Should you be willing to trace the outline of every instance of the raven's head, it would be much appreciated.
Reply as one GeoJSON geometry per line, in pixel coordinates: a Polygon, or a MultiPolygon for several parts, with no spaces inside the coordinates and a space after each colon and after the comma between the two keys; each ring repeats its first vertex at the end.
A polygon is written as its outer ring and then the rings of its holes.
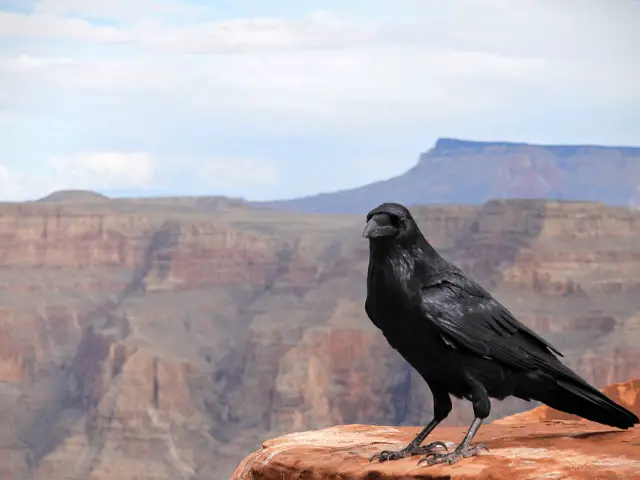
{"type": "Polygon", "coordinates": [[[383,203],[369,212],[366,218],[367,224],[363,232],[363,237],[375,242],[384,242],[393,241],[412,240],[420,233],[416,223],[408,209],[401,204],[393,203],[383,203]]]}

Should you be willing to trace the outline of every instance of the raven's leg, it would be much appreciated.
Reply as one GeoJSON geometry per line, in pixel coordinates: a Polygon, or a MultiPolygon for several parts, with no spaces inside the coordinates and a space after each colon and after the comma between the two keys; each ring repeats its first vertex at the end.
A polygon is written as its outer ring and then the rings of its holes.
{"type": "Polygon", "coordinates": [[[482,423],[483,419],[476,417],[461,443],[456,448],[453,452],[445,454],[438,454],[434,452],[430,452],[423,458],[419,460],[418,465],[425,462],[429,465],[433,465],[441,463],[445,463],[452,464],[457,462],[463,458],[469,457],[477,455],[481,449],[489,450],[487,446],[483,444],[479,444],[470,446],[471,441],[482,423]]]}
{"type": "Polygon", "coordinates": [[[400,450],[394,451],[385,450],[379,453],[374,455],[370,458],[370,462],[378,458],[382,462],[389,460],[395,460],[421,454],[430,453],[439,446],[447,450],[446,445],[442,442],[436,441],[424,446],[420,446],[422,442],[428,435],[441,421],[434,418],[427,425],[406,447],[400,450]]]}
{"type": "Polygon", "coordinates": [[[444,463],[453,464],[464,458],[477,455],[481,449],[489,450],[487,446],[483,444],[478,444],[473,446],[469,445],[477,432],[484,419],[489,416],[491,406],[489,397],[483,385],[473,379],[469,379],[472,389],[472,397],[475,419],[461,442],[453,452],[445,454],[438,454],[434,452],[430,452],[422,459],[418,463],[418,465],[425,462],[429,465],[444,463]]]}
{"type": "Polygon", "coordinates": [[[378,459],[382,462],[389,460],[395,460],[415,455],[419,455],[427,453],[432,453],[437,447],[441,447],[448,451],[446,445],[442,442],[437,441],[421,447],[421,444],[424,440],[433,430],[438,425],[447,417],[452,409],[452,402],[447,392],[431,388],[434,401],[434,417],[420,433],[403,449],[396,451],[391,451],[385,450],[371,457],[370,461],[378,459]]]}

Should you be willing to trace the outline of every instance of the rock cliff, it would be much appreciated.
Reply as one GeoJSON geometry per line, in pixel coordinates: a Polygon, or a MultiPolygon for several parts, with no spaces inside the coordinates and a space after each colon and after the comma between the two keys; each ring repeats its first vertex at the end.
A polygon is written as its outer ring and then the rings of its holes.
{"type": "MultiPolygon", "coordinates": [[[[428,388],[383,339],[363,314],[367,245],[360,237],[365,219],[348,215],[306,215],[252,209],[238,201],[214,198],[77,201],[76,194],[33,203],[0,205],[0,413],[0,478],[47,480],[222,479],[264,439],[290,432],[351,423],[418,425],[431,414],[428,388]]],[[[640,212],[597,204],[523,201],[492,201],[483,206],[432,206],[413,209],[425,234],[447,257],[459,263],[523,319],[562,349],[569,364],[598,386],[640,376],[640,327],[637,296],[640,261],[640,212]]],[[[535,405],[507,401],[494,404],[492,419],[522,411],[535,405]]],[[[457,404],[448,425],[467,424],[472,410],[457,404]]]]}
{"type": "MultiPolygon", "coordinates": [[[[370,457],[381,450],[403,448],[415,435],[420,428],[349,425],[292,434],[265,442],[262,449],[248,456],[231,476],[231,480],[279,480],[284,478],[294,480],[319,480],[339,478],[346,480],[406,480],[413,479],[488,480],[512,478],[523,479],[608,479],[631,480],[640,478],[640,429],[618,431],[590,423],[549,421],[522,425],[484,426],[476,437],[477,441],[486,445],[490,450],[452,465],[418,466],[419,456],[385,463],[369,462],[370,457]]],[[[464,428],[447,427],[434,430],[438,439],[451,448],[460,441],[465,432],[464,428]]]]}
{"type": "MultiPolygon", "coordinates": [[[[370,457],[382,450],[402,448],[415,437],[420,428],[358,425],[344,425],[321,430],[295,433],[264,442],[261,448],[246,457],[232,474],[231,480],[273,479],[318,480],[337,478],[348,480],[397,479],[456,479],[490,480],[500,478],[539,479],[543,478],[558,479],[640,479],[640,425],[626,431],[614,429],[568,415],[543,406],[524,413],[513,415],[481,427],[474,442],[486,444],[489,451],[452,465],[417,466],[420,456],[382,463],[369,461],[370,457]]],[[[640,379],[608,386],[603,391],[620,404],[640,415],[640,379]]],[[[451,450],[463,438],[466,428],[437,427],[429,438],[444,441],[451,450]]]]}
{"type": "Polygon", "coordinates": [[[259,203],[259,205],[283,210],[334,213],[365,213],[374,205],[387,201],[397,201],[404,204],[453,203],[481,204],[493,198],[523,198],[601,201],[611,205],[640,206],[640,147],[608,147],[589,145],[542,145],[508,142],[485,142],[440,138],[431,149],[421,155],[415,167],[393,178],[351,189],[294,199],[259,203]]]}

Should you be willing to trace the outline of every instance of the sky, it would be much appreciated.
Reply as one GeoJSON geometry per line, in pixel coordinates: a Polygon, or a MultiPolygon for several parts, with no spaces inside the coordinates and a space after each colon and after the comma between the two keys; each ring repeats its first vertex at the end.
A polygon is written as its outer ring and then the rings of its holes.
{"type": "Polygon", "coordinates": [[[429,149],[438,137],[564,144],[640,145],[640,0],[304,0],[1,0],[0,5],[0,200],[35,199],[60,189],[88,189],[111,195],[226,195],[256,200],[294,197],[358,186],[402,173],[414,165],[420,153],[429,149]]]}

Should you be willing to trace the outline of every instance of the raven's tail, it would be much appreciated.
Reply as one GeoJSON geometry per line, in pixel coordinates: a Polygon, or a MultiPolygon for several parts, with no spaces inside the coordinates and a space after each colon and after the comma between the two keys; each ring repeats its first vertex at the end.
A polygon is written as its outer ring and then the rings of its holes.
{"type": "Polygon", "coordinates": [[[627,429],[640,422],[640,420],[634,413],[619,405],[590,385],[578,383],[571,380],[555,380],[556,388],[547,390],[541,395],[538,391],[537,399],[557,410],[576,415],[595,422],[622,429],[627,429]]]}

